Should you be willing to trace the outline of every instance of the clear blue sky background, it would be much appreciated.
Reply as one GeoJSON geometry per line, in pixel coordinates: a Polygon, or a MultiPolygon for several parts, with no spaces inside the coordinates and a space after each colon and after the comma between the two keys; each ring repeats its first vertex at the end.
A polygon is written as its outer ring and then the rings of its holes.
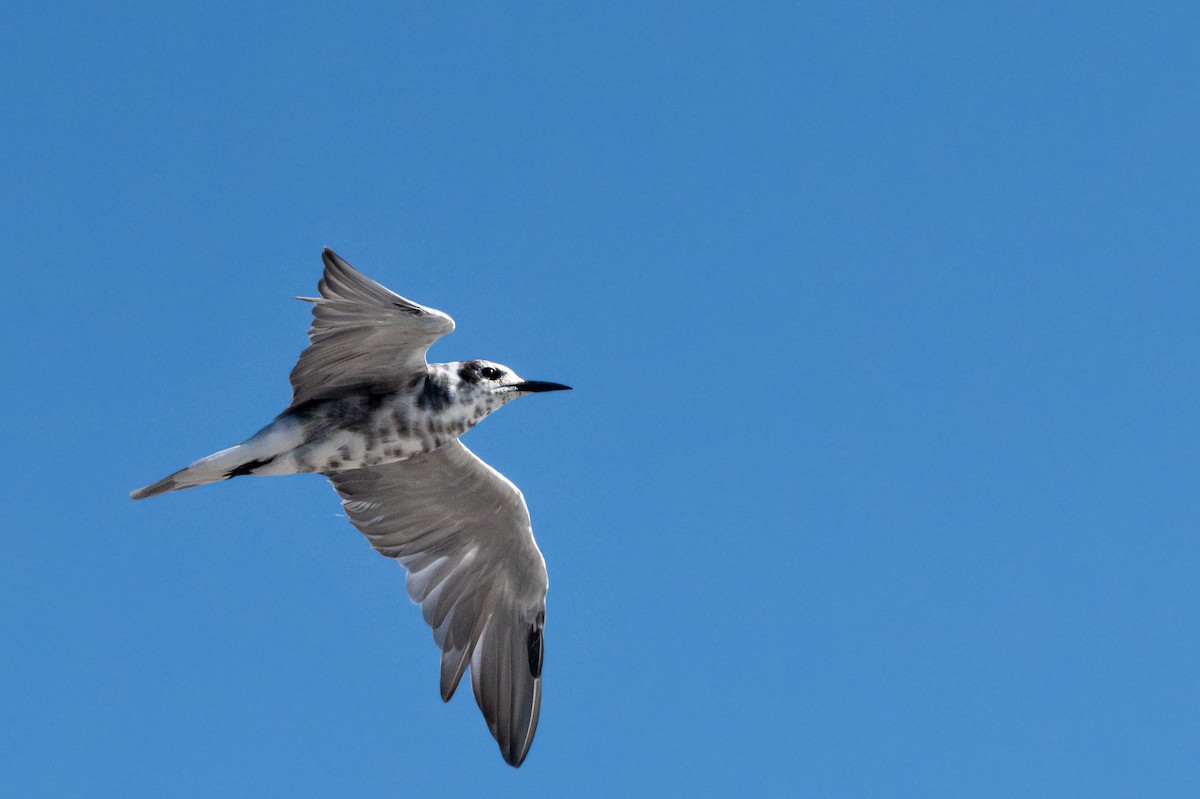
{"type": "Polygon", "coordinates": [[[300,796],[761,794],[819,796],[1184,796],[1200,791],[1200,511],[1197,488],[1200,309],[1200,13],[1194,3],[479,4],[278,5],[193,3],[23,4],[6,9],[0,61],[0,216],[7,263],[3,285],[3,556],[0,560],[0,793],[24,796],[300,796]],[[284,406],[310,311],[290,297],[314,292],[325,245],[400,293],[453,314],[459,329],[433,349],[434,358],[486,357],[577,390],[520,401],[467,435],[466,442],[525,490],[551,577],[542,725],[524,768],[506,767],[467,691],[444,707],[437,694],[437,652],[393,565],[369,551],[320,477],[246,479],[135,504],[126,492],[253,432],[284,406]]]}

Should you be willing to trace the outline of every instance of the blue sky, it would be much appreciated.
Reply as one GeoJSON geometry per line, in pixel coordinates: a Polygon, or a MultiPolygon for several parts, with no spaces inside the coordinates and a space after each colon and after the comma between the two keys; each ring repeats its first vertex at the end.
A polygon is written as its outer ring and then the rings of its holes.
{"type": "Polygon", "coordinates": [[[1118,796],[1189,795],[1200,789],[1200,503],[1197,498],[1200,124],[1200,11],[1186,3],[486,4],[37,4],[8,9],[0,61],[0,226],[7,251],[0,407],[7,421],[0,610],[0,792],[23,796],[486,795],[1118,796]],[[400,293],[454,315],[459,328],[430,353],[439,361],[481,356],[577,389],[516,402],[467,435],[466,443],[525,490],[550,574],[542,719],[530,756],[519,772],[505,766],[468,692],[444,707],[437,693],[437,652],[395,565],[373,554],[318,476],[245,479],[134,504],[126,492],[252,433],[288,403],[287,374],[303,346],[309,308],[289,298],[314,293],[324,245],[400,293]]]}

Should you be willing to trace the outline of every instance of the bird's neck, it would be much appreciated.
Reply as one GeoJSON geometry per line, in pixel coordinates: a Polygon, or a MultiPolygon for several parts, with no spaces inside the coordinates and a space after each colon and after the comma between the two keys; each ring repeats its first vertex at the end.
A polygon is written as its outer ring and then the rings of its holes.
{"type": "Polygon", "coordinates": [[[448,416],[462,422],[464,431],[504,404],[502,399],[480,384],[463,379],[459,373],[460,363],[429,364],[423,386],[419,390],[417,401],[418,408],[448,416]]]}

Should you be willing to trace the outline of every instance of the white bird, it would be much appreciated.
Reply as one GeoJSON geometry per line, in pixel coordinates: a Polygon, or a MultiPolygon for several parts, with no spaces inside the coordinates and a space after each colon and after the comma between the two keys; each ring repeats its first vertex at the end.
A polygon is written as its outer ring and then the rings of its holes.
{"type": "Polygon", "coordinates": [[[454,329],[454,321],[442,312],[413,303],[364,276],[327,248],[319,298],[301,298],[314,304],[310,343],[291,373],[293,401],[275,420],[244,442],[200,460],[130,495],[135,500],[240,476],[320,472],[330,479],[351,521],[382,555],[396,559],[407,571],[407,594],[419,605],[441,651],[441,697],[448,702],[469,666],[474,696],[507,763],[519,767],[528,753],[539,718],[547,575],[544,560],[534,540],[526,502],[514,484],[469,451],[457,438],[487,415],[518,396],[570,388],[556,383],[523,380],[504,365],[478,360],[427,365],[426,352],[435,340],[454,329]]]}

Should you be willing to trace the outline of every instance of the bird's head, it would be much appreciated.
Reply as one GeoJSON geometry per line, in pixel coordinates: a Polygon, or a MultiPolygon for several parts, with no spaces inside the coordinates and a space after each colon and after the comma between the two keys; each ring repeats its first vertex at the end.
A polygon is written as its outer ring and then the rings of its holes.
{"type": "Polygon", "coordinates": [[[561,390],[568,390],[572,387],[557,383],[541,381],[526,381],[509,368],[497,363],[481,360],[471,360],[455,364],[455,373],[458,379],[458,390],[461,395],[476,398],[481,404],[490,406],[489,410],[499,407],[519,397],[534,393],[561,390]]]}

